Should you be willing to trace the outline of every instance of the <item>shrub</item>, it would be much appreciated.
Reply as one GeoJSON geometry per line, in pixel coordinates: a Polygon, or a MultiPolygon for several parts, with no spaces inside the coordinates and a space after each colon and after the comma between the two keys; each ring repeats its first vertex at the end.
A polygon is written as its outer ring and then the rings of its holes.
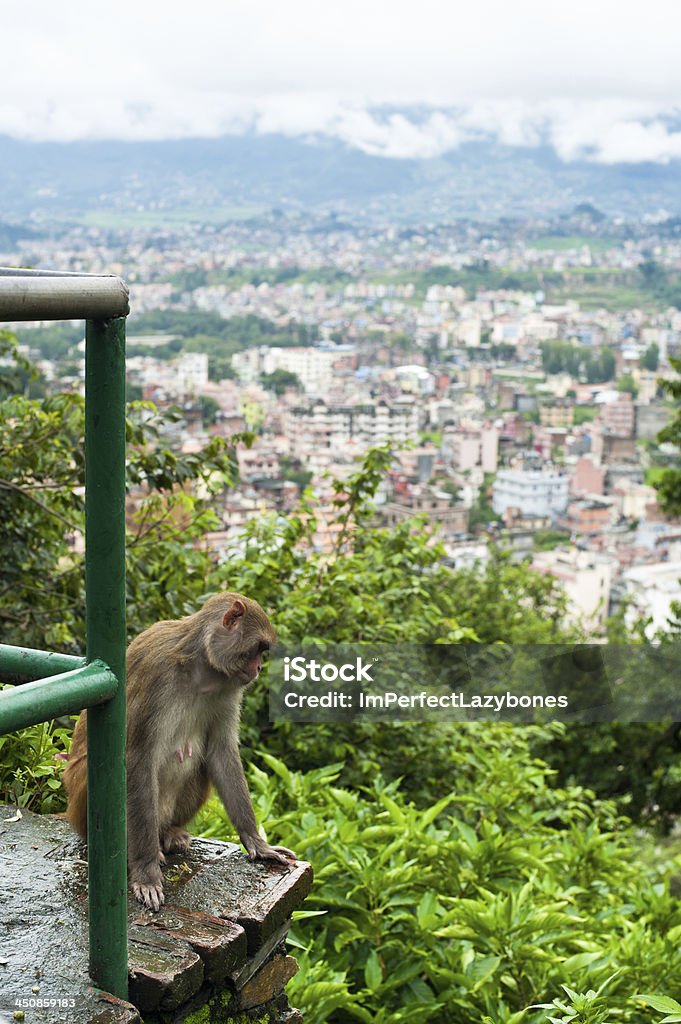
{"type": "MultiPolygon", "coordinates": [[[[344,765],[335,764],[297,773],[269,753],[260,755],[268,770],[251,767],[251,785],[260,819],[266,821],[272,835],[314,864],[316,881],[307,912],[296,923],[292,940],[303,952],[288,994],[304,1009],[308,1023],[432,1021],[445,1024],[537,1022],[559,1015],[589,1024],[616,1018],[625,1022],[642,1020],[634,993],[677,991],[681,985],[681,906],[669,891],[668,878],[678,865],[672,858],[643,864],[634,833],[609,805],[581,788],[552,789],[548,767],[531,756],[525,729],[487,725],[485,732],[472,726],[453,728],[441,767],[450,791],[430,806],[418,806],[404,793],[412,765],[403,760],[405,779],[388,782],[380,775],[354,791],[337,784],[344,765]],[[566,987],[576,1015],[562,1009],[566,987]]],[[[202,834],[227,838],[232,831],[221,805],[212,800],[196,822],[202,834]]]]}

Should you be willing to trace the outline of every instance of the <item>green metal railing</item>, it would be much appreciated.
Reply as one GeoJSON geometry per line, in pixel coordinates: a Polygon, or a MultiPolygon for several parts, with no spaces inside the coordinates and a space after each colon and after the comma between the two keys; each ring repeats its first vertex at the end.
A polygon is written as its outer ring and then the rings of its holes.
{"type": "Polygon", "coordinates": [[[129,312],[127,288],[119,278],[0,268],[0,321],[86,319],[85,426],[85,469],[86,491],[85,560],[87,657],[82,658],[0,644],[0,674],[23,674],[33,680],[0,692],[0,734],[88,708],[88,838],[90,974],[97,985],[115,996],[128,998],[125,732],[125,318],[129,312]]]}

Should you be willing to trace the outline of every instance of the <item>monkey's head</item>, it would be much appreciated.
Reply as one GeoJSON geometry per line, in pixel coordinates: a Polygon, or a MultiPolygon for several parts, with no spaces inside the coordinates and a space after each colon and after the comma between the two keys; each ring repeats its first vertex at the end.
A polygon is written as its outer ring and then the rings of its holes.
{"type": "Polygon", "coordinates": [[[276,639],[276,634],[265,612],[257,602],[240,594],[228,592],[211,597],[202,608],[200,614],[205,620],[206,653],[211,666],[226,675],[230,681],[245,687],[257,678],[261,669],[264,657],[276,639]]]}

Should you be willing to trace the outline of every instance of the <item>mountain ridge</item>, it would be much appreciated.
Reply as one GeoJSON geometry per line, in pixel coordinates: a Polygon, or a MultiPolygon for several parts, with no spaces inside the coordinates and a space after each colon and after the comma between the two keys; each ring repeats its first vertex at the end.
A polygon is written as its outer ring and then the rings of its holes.
{"type": "Polygon", "coordinates": [[[422,159],[373,156],[328,136],[291,137],[277,134],[250,134],[191,140],[35,142],[0,136],[0,221],[22,220],[34,214],[77,218],[92,210],[184,209],[228,205],[344,213],[358,217],[404,221],[443,220],[467,217],[491,221],[503,216],[550,217],[566,213],[582,202],[591,203],[612,217],[639,218],[665,209],[672,215],[681,214],[681,166],[678,162],[605,165],[586,161],[563,162],[548,145],[515,147],[488,141],[470,141],[438,157],[422,159]]]}

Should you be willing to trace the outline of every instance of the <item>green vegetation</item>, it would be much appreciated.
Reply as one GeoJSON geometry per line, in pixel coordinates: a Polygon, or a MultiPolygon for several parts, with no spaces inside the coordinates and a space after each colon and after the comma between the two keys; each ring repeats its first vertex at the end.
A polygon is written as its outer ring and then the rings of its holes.
{"type": "Polygon", "coordinates": [[[592,406],[574,406],[573,422],[576,427],[586,422],[591,422],[597,418],[599,411],[598,407],[592,406]]]}
{"type": "MultiPolygon", "coordinates": [[[[83,531],[83,398],[77,393],[62,393],[34,400],[15,393],[17,382],[7,373],[0,383],[0,414],[4,425],[0,446],[0,619],[4,643],[79,652],[84,647],[83,558],[73,550],[73,538],[83,531]]],[[[128,608],[131,636],[155,618],[181,613],[203,592],[210,558],[190,546],[218,523],[209,505],[210,495],[233,481],[237,467],[232,444],[214,437],[200,453],[176,455],[160,440],[178,413],[159,415],[150,403],[134,403],[129,407],[127,485],[140,499],[128,536],[128,608]],[[199,483],[206,499],[197,499],[191,491],[199,483]]],[[[4,351],[11,354],[11,344],[5,335],[4,351]]]]}
{"type": "Polygon", "coordinates": [[[635,398],[638,394],[638,386],[631,374],[625,374],[618,378],[616,386],[618,391],[631,394],[635,398]]]}
{"type": "Polygon", "coordinates": [[[0,799],[19,807],[42,813],[54,813],[64,809],[64,797],[61,784],[61,773],[70,744],[71,730],[48,721],[15,734],[0,735],[0,799]]]}
{"type": "Polygon", "coordinates": [[[219,224],[231,221],[249,220],[262,215],[267,208],[255,205],[233,206],[209,204],[205,206],[167,209],[131,210],[92,209],[87,211],[79,218],[84,224],[105,229],[122,231],[140,228],[167,228],[169,224],[219,224]]]}
{"type": "Polygon", "coordinates": [[[151,334],[158,333],[175,335],[181,344],[174,343],[175,350],[204,351],[202,346],[206,338],[218,339],[231,343],[234,351],[261,345],[281,346],[307,344],[314,340],[310,329],[305,324],[292,324],[283,328],[276,325],[271,321],[252,314],[225,319],[216,313],[197,310],[184,311],[168,309],[154,311],[130,317],[130,333],[135,334],[151,334]]]}
{"type": "Polygon", "coordinates": [[[463,287],[468,298],[474,298],[478,290],[496,290],[500,289],[533,291],[544,290],[548,284],[560,284],[563,275],[549,271],[531,271],[501,270],[491,267],[487,260],[482,260],[457,270],[445,265],[437,265],[422,271],[411,274],[408,278],[415,286],[415,290],[420,297],[424,296],[430,286],[437,285],[449,285],[463,287]]]}
{"type": "Polygon", "coordinates": [[[279,461],[280,469],[283,479],[296,483],[301,491],[305,489],[312,481],[313,473],[304,469],[303,465],[299,460],[283,456],[279,461]]]}
{"type": "Polygon", "coordinates": [[[334,267],[320,267],[314,270],[305,270],[295,265],[274,268],[264,267],[244,267],[216,270],[207,270],[200,268],[185,270],[173,274],[168,278],[179,294],[200,287],[222,285],[227,285],[231,288],[236,289],[246,284],[257,286],[264,284],[275,286],[281,284],[300,284],[304,285],[317,284],[332,287],[341,287],[354,281],[353,276],[334,267]]]}
{"type": "MultiPolygon", "coordinates": [[[[658,491],[658,502],[665,512],[671,515],[681,515],[681,470],[678,457],[673,459],[674,465],[661,471],[652,482],[658,491]]],[[[670,422],[657,436],[658,443],[670,443],[681,447],[681,380],[662,380],[663,391],[674,399],[676,410],[670,422]]],[[[673,368],[677,373],[681,373],[681,358],[671,358],[670,362],[673,368]]]]}
{"type": "MultiPolygon", "coordinates": [[[[681,906],[669,890],[669,876],[677,868],[672,858],[650,859],[609,806],[581,788],[552,789],[547,766],[534,757],[525,731],[492,725],[459,727],[448,745],[444,734],[428,729],[430,743],[437,748],[439,773],[457,782],[440,800],[409,799],[401,783],[389,782],[374,768],[360,789],[342,784],[341,762],[306,772],[292,771],[287,760],[262,753],[250,775],[259,814],[273,834],[315,865],[317,884],[293,933],[301,969],[287,991],[311,1024],[352,1021],[413,1022],[491,1021],[538,1024],[548,1019],[542,1006],[565,998],[564,984],[575,1005],[595,1004],[626,1024],[642,1021],[637,992],[677,992],[681,983],[681,906]],[[598,1002],[587,994],[600,988],[604,999],[598,1002]]],[[[222,807],[215,801],[201,813],[197,826],[205,836],[233,835],[222,807]]],[[[405,765],[414,763],[414,747],[409,745],[405,765]]],[[[577,1020],[605,1020],[584,1015],[577,1020]]]]}
{"type": "Polygon", "coordinates": [[[647,486],[657,487],[657,485],[662,479],[666,471],[664,467],[660,466],[650,466],[646,468],[645,473],[644,481],[647,486]]]}
{"type": "Polygon", "coordinates": [[[533,545],[536,550],[543,551],[551,550],[561,545],[569,542],[571,536],[568,532],[545,529],[535,531],[533,539],[533,545]]]}
{"type": "Polygon", "coordinates": [[[210,426],[216,423],[220,407],[219,403],[212,396],[206,395],[202,395],[199,400],[202,422],[204,427],[210,426]]]}
{"type": "Polygon", "coordinates": [[[48,327],[24,327],[19,330],[17,336],[21,344],[27,345],[41,357],[53,360],[73,359],[76,354],[76,347],[78,343],[84,340],[84,331],[82,323],[75,326],[68,322],[56,322],[48,327]]]}
{"type": "Polygon", "coordinates": [[[431,482],[436,488],[450,495],[450,504],[453,506],[459,503],[461,499],[461,490],[459,486],[449,479],[439,480],[435,477],[431,482]]]}
{"type": "MultiPolygon", "coordinates": [[[[293,324],[281,328],[271,321],[252,314],[226,319],[215,313],[198,310],[158,310],[130,317],[130,336],[141,335],[168,334],[174,336],[167,343],[151,347],[133,343],[128,344],[128,356],[143,355],[170,360],[185,352],[207,352],[209,360],[209,378],[215,381],[235,377],[230,360],[234,353],[258,346],[293,346],[313,343],[314,339],[311,329],[306,324],[293,324]]],[[[28,345],[42,357],[59,362],[62,370],[78,355],[76,347],[83,338],[83,328],[66,323],[56,323],[44,328],[24,328],[19,333],[20,343],[28,345]]]]}
{"type": "MultiPolygon", "coordinates": [[[[497,344],[491,344],[489,351],[492,357],[505,363],[513,361],[517,355],[517,350],[515,345],[508,343],[501,343],[497,344]]],[[[475,358],[477,350],[473,349],[469,353],[475,358]]]]}
{"type": "Polygon", "coordinates": [[[547,250],[551,251],[562,252],[570,250],[575,250],[587,247],[593,252],[602,253],[620,244],[617,239],[604,236],[578,235],[547,235],[528,239],[526,246],[543,251],[547,250]]]}
{"type": "MultiPolygon", "coordinates": [[[[605,309],[610,311],[637,308],[653,312],[670,305],[681,309],[681,274],[677,271],[668,271],[652,261],[630,270],[604,266],[566,268],[560,271],[541,269],[529,271],[493,267],[485,260],[458,269],[445,265],[437,265],[422,271],[392,271],[370,276],[371,283],[398,284],[414,284],[414,301],[421,301],[431,285],[447,285],[463,287],[468,297],[473,298],[478,290],[496,289],[543,291],[546,302],[558,304],[576,299],[584,310],[605,309]]],[[[610,240],[593,238],[588,242],[596,252],[610,248],[610,240]]],[[[567,238],[562,241],[573,242],[576,238],[567,238]]]]}
{"type": "MultiPolygon", "coordinates": [[[[468,525],[469,531],[473,531],[476,527],[487,525],[494,522],[500,522],[500,518],[493,509],[490,491],[496,474],[486,473],[478,495],[470,508],[468,525]]],[[[532,422],[538,422],[538,413],[523,414],[525,418],[532,418],[532,422]]]]}
{"type": "Polygon", "coordinates": [[[295,373],[281,369],[276,369],[272,373],[266,374],[261,374],[260,380],[266,390],[272,391],[279,396],[283,395],[286,390],[290,389],[301,390],[302,386],[299,378],[295,373]]]}
{"type": "Polygon", "coordinates": [[[656,343],[652,343],[646,350],[641,359],[641,368],[654,372],[658,369],[659,361],[659,347],[656,343]]]}
{"type": "Polygon", "coordinates": [[[419,433],[419,444],[426,444],[428,443],[433,444],[439,448],[442,442],[442,432],[437,430],[424,430],[419,433]]]}
{"type": "Polygon", "coordinates": [[[615,268],[604,267],[576,269],[572,268],[563,275],[563,283],[559,285],[552,284],[547,290],[547,301],[556,302],[577,299],[584,310],[602,308],[609,310],[636,308],[653,311],[670,306],[681,307],[681,274],[677,271],[668,271],[651,259],[634,269],[625,271],[615,268]]]}
{"type": "MultiPolygon", "coordinates": [[[[681,866],[673,848],[653,844],[641,824],[672,825],[681,799],[678,725],[673,723],[593,726],[421,723],[397,725],[367,722],[271,725],[265,687],[252,690],[244,708],[243,748],[259,818],[266,823],[271,840],[283,842],[314,863],[316,883],[308,908],[298,916],[293,937],[302,968],[288,989],[309,1023],[444,1024],[541,1024],[553,1018],[590,1024],[640,1024],[674,1008],[664,997],[681,990],[681,903],[670,886],[681,866]],[[620,816],[623,809],[638,821],[636,830],[620,816]]],[[[582,639],[581,630],[567,621],[564,597],[557,583],[496,549],[485,568],[451,570],[424,517],[389,528],[375,528],[373,498],[393,458],[388,448],[373,449],[349,478],[334,483],[335,550],[330,555],[314,551],[315,499],[306,492],[294,514],[255,517],[225,563],[218,565],[200,542],[216,522],[209,495],[231,485],[235,472],[234,447],[217,438],[196,455],[177,455],[164,440],[168,422],[147,403],[130,408],[128,483],[140,504],[128,527],[128,611],[131,636],[161,618],[174,618],[195,610],[206,592],[237,588],[262,602],[271,614],[282,641],[551,644],[582,639]]],[[[68,538],[82,527],[82,399],[70,393],[31,400],[17,393],[18,375],[2,370],[0,462],[0,616],[5,642],[72,651],[83,648],[83,560],[68,538]]],[[[1,740],[0,790],[20,805],[59,811],[64,730],[39,727],[1,740]]],[[[203,809],[196,825],[206,835],[229,839],[233,830],[215,800],[203,809]]],[[[619,639],[632,640],[618,619],[619,639]]]]}
{"type": "Polygon", "coordinates": [[[588,383],[598,383],[612,380],[615,370],[615,356],[611,349],[605,347],[595,350],[561,341],[545,341],[541,343],[542,365],[547,374],[568,373],[575,377],[584,377],[588,383]]]}

